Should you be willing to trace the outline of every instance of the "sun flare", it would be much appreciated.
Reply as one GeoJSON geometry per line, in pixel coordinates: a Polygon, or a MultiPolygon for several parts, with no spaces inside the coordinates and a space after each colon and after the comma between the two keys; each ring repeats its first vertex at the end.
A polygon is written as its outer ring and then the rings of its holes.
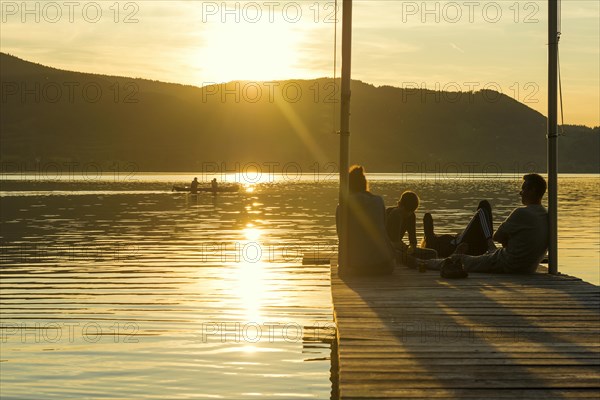
{"type": "Polygon", "coordinates": [[[203,34],[204,44],[197,54],[197,64],[201,71],[201,77],[205,83],[212,82],[226,82],[234,80],[266,81],[270,80],[291,78],[297,75],[299,44],[303,34],[291,24],[283,24],[263,22],[255,23],[220,23],[206,24],[203,34]]]}

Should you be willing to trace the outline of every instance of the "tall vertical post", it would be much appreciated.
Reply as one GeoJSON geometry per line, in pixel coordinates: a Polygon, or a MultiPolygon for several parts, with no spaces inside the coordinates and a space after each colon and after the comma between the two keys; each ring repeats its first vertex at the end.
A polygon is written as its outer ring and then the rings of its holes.
{"type": "Polygon", "coordinates": [[[558,137],[557,114],[558,64],[558,0],[548,0],[548,81],[548,123],[547,128],[548,152],[547,156],[548,192],[549,234],[549,273],[554,274],[558,274],[558,214],[557,210],[558,202],[558,180],[557,175],[558,137]]]}
{"type": "Polygon", "coordinates": [[[339,196],[340,212],[339,247],[339,266],[343,268],[348,265],[348,252],[346,248],[348,232],[348,206],[347,202],[348,194],[349,145],[350,128],[351,72],[352,27],[352,0],[343,0],[342,43],[342,64],[341,87],[340,130],[340,162],[339,169],[340,179],[339,196]]]}

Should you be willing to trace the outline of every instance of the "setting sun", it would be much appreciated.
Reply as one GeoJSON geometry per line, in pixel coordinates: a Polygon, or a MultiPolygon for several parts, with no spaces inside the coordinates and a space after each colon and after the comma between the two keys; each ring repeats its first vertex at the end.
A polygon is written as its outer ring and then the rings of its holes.
{"type": "Polygon", "coordinates": [[[298,75],[297,64],[300,43],[303,35],[302,31],[292,24],[282,24],[265,22],[249,23],[243,21],[239,23],[224,24],[220,23],[207,24],[203,34],[204,44],[197,54],[197,63],[201,71],[200,76],[205,82],[209,80],[220,82],[236,80],[253,80],[264,81],[276,79],[286,79],[298,75]]]}

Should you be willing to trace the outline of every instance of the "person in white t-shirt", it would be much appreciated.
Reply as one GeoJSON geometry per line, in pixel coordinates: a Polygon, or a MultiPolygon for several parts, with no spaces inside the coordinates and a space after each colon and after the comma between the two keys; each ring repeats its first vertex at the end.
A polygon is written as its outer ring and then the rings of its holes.
{"type": "MultiPolygon", "coordinates": [[[[485,254],[476,256],[462,255],[459,247],[451,257],[460,259],[468,272],[508,273],[518,273],[525,274],[535,272],[546,253],[548,248],[548,212],[541,202],[547,188],[545,179],[537,174],[528,174],[523,177],[523,181],[519,195],[524,206],[514,209],[507,219],[501,224],[490,239],[501,244],[501,248],[495,249],[490,245],[490,250],[485,254]]],[[[428,268],[439,269],[443,260],[438,259],[427,262],[428,268]]]]}

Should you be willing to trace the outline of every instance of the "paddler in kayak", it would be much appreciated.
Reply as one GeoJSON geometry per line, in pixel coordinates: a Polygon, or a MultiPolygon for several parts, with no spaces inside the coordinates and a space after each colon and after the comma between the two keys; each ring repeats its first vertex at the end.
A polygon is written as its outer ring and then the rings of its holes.
{"type": "Polygon", "coordinates": [[[198,179],[196,176],[193,181],[191,183],[190,188],[190,192],[193,194],[197,194],[198,192],[198,183],[199,185],[198,179]]]}

